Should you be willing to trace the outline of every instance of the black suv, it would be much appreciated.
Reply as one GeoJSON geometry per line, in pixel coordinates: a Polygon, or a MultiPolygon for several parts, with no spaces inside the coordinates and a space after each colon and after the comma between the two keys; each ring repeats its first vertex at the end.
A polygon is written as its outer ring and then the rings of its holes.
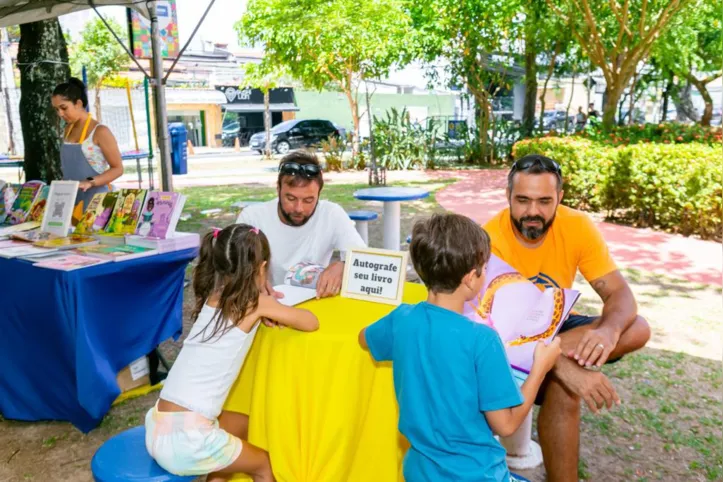
{"type": "MultiPolygon", "coordinates": [[[[271,147],[278,153],[282,155],[293,149],[312,147],[318,147],[322,140],[326,140],[330,137],[336,137],[340,136],[339,132],[335,126],[330,121],[324,120],[295,120],[284,121],[271,129],[271,147]]],[[[260,132],[251,136],[249,143],[250,148],[261,154],[265,148],[265,132],[260,132]]]]}

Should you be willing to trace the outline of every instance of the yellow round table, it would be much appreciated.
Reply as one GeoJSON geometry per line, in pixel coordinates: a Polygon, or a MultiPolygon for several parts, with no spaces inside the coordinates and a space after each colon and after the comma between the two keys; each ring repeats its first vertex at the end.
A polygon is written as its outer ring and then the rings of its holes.
{"type": "MultiPolygon", "coordinates": [[[[277,482],[397,482],[401,480],[401,461],[408,445],[397,429],[398,409],[393,387],[391,363],[376,364],[368,353],[358,345],[358,334],[360,330],[391,312],[394,306],[335,297],[322,300],[315,300],[299,305],[317,314],[321,329],[311,334],[288,329],[260,327],[241,373],[229,395],[224,409],[250,414],[249,441],[269,452],[277,482]]],[[[423,285],[406,283],[404,294],[404,303],[417,303],[427,298],[426,290],[423,285]]],[[[231,480],[250,480],[240,475],[231,480]]]]}

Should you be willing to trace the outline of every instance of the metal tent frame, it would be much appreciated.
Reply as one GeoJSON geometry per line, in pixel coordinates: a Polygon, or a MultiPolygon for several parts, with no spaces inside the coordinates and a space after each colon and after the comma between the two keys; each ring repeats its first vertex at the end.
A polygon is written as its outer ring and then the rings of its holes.
{"type": "Polygon", "coordinates": [[[165,92],[165,83],[205,19],[216,0],[211,0],[185,45],[181,49],[178,55],[164,77],[162,50],[157,11],[158,0],[0,0],[0,28],[54,18],[70,13],[92,8],[101,19],[130,57],[150,81],[153,88],[157,139],[161,163],[161,182],[163,191],[173,191],[170,142],[167,121],[167,114],[165,92]],[[135,10],[151,21],[152,67],[151,75],[146,71],[116,33],[111,29],[107,22],[96,9],[101,6],[124,6],[135,10]]]}

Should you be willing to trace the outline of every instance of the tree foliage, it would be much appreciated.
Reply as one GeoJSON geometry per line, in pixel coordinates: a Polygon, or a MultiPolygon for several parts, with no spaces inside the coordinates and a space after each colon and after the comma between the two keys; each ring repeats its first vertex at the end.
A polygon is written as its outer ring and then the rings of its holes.
{"type": "MultiPolygon", "coordinates": [[[[89,88],[95,89],[96,93],[95,107],[97,120],[101,121],[100,91],[104,81],[108,80],[124,69],[128,62],[127,54],[101,20],[97,19],[86,24],[82,33],[80,41],[71,45],[70,50],[71,67],[74,72],[81,72],[83,67],[86,68],[89,88]]],[[[123,32],[122,28],[114,19],[108,19],[108,24],[116,33],[123,32]]]]}
{"type": "Polygon", "coordinates": [[[723,24],[721,20],[723,13],[723,0],[694,0],[671,22],[671,26],[656,45],[653,52],[655,61],[698,89],[705,102],[705,110],[700,121],[702,125],[710,125],[713,107],[713,100],[706,86],[723,74],[723,24]]]}
{"type": "Polygon", "coordinates": [[[349,103],[354,129],[353,156],[358,152],[359,114],[358,90],[361,81],[386,77],[392,68],[404,64],[409,58],[407,47],[410,34],[410,21],[403,9],[403,0],[299,0],[292,2],[285,0],[250,0],[246,13],[236,27],[242,42],[263,46],[266,52],[261,66],[283,66],[291,76],[308,88],[320,89],[330,86],[343,91],[349,103]]]}
{"type": "Polygon", "coordinates": [[[546,0],[551,9],[569,25],[570,30],[592,63],[602,71],[606,82],[606,101],[603,114],[603,125],[608,131],[614,124],[616,111],[619,99],[638,69],[639,64],[648,58],[652,48],[659,36],[665,32],[670,23],[681,10],[693,0],[602,0],[546,0]]]}
{"type": "Polygon", "coordinates": [[[481,155],[486,159],[491,151],[489,147],[488,130],[492,120],[492,99],[499,89],[512,87],[511,69],[523,45],[517,40],[521,38],[522,18],[519,13],[522,7],[521,0],[506,0],[501,2],[490,0],[419,0],[408,4],[415,29],[415,45],[421,58],[430,62],[437,62],[441,57],[445,61],[447,78],[450,86],[466,86],[474,98],[478,109],[478,129],[482,150],[481,155]]]}

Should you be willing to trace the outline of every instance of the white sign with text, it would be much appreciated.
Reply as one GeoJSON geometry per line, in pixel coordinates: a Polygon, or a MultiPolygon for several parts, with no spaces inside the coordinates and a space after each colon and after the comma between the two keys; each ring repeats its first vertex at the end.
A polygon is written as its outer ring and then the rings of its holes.
{"type": "Polygon", "coordinates": [[[362,300],[395,305],[399,305],[402,301],[404,285],[406,278],[407,256],[406,252],[365,248],[348,250],[346,257],[344,277],[341,295],[345,297],[362,300]]]}

